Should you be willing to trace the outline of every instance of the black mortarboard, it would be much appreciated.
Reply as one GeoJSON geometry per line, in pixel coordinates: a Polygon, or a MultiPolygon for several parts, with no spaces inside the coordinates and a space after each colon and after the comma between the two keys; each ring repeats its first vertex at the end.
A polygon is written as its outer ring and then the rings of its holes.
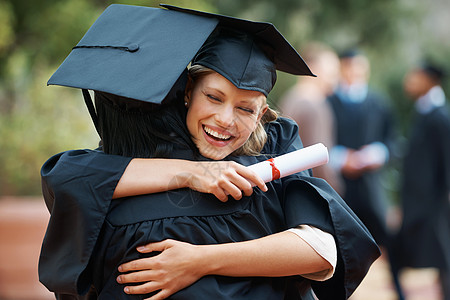
{"type": "MultiPolygon", "coordinates": [[[[211,68],[224,76],[240,88],[258,90],[266,94],[272,89],[276,76],[275,69],[296,75],[313,75],[301,57],[271,23],[256,22],[225,16],[163,5],[166,9],[114,4],[108,7],[95,22],[48,81],[48,85],[58,85],[81,88],[90,113],[96,126],[96,114],[88,93],[88,89],[153,103],[161,103],[185,72],[187,66],[214,30],[218,27],[214,35],[208,41],[200,52],[214,51],[225,60],[219,66],[217,58],[209,60],[211,68]],[[233,35],[227,35],[236,44],[224,43],[223,27],[229,32],[236,30],[243,34],[247,35],[247,39],[233,35]],[[222,46],[219,52],[208,47],[216,42],[221,42],[222,46]]],[[[198,54],[196,62],[201,63],[209,61],[198,54]]]]}
{"type": "Polygon", "coordinates": [[[210,37],[193,60],[193,64],[200,64],[212,69],[225,77],[239,88],[260,91],[267,95],[275,84],[277,70],[296,75],[307,75],[314,76],[302,58],[277,29],[273,24],[265,22],[257,22],[177,7],[163,4],[166,8],[194,15],[212,18],[219,20],[218,28],[210,37]]]}
{"type": "Polygon", "coordinates": [[[156,103],[161,103],[202,45],[217,25],[217,20],[156,8],[114,4],[108,7],[95,22],[61,65],[48,81],[48,85],[59,85],[101,91],[129,98],[156,103]]]}

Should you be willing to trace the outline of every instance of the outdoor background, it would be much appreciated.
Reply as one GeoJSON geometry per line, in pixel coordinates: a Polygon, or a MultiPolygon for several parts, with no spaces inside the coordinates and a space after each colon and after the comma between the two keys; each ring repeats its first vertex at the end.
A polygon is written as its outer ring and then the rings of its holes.
{"type": "MultiPolygon", "coordinates": [[[[113,3],[153,6],[158,6],[161,1],[53,0],[0,0],[0,204],[2,199],[10,203],[27,196],[25,204],[14,210],[0,205],[0,215],[4,223],[9,215],[16,223],[20,220],[36,221],[34,228],[40,230],[36,238],[36,244],[40,243],[48,216],[40,196],[40,167],[52,155],[68,149],[97,147],[98,139],[79,90],[45,85],[47,80],[96,19],[107,6],[113,3]],[[32,213],[35,206],[39,213],[32,213]]],[[[260,21],[272,22],[302,54],[302,46],[312,41],[320,41],[332,46],[337,52],[357,46],[368,55],[372,65],[371,85],[389,98],[395,113],[400,135],[406,133],[411,103],[404,95],[402,89],[403,76],[407,70],[426,59],[441,65],[450,71],[450,2],[446,0],[240,0],[198,0],[174,1],[166,0],[165,3],[260,21]]],[[[385,186],[391,196],[389,200],[394,206],[397,201],[397,185],[400,172],[395,162],[386,173],[385,186]]],[[[295,77],[279,72],[277,85],[269,97],[269,102],[275,107],[281,94],[294,83],[295,77]]],[[[3,226],[0,222],[0,250],[14,238],[7,235],[17,229],[18,225],[3,226]]],[[[4,274],[0,267],[0,300],[4,299],[1,292],[10,276],[4,274]]],[[[450,95],[450,82],[444,83],[444,90],[450,95]]],[[[0,254],[1,264],[11,259],[0,254]]],[[[36,257],[31,262],[35,269],[36,257]]]]}
{"type": "MultiPolygon", "coordinates": [[[[130,1],[82,0],[0,0],[0,175],[0,195],[40,195],[40,184],[39,169],[48,157],[61,151],[74,148],[91,148],[96,146],[97,138],[79,90],[45,85],[47,80],[105,8],[112,3],[158,6],[160,1],[142,0],[130,1]]],[[[388,96],[395,110],[400,131],[404,130],[411,104],[403,95],[401,83],[406,70],[424,59],[430,59],[450,69],[450,2],[446,0],[261,0],[218,1],[199,0],[169,1],[165,3],[256,20],[272,22],[302,54],[302,46],[311,41],[322,41],[339,51],[356,46],[365,51],[372,63],[372,86],[388,96]]],[[[277,85],[269,97],[271,104],[276,107],[278,97],[296,80],[293,76],[280,73],[277,85]]],[[[391,177],[389,189],[396,189],[391,177]]]]}

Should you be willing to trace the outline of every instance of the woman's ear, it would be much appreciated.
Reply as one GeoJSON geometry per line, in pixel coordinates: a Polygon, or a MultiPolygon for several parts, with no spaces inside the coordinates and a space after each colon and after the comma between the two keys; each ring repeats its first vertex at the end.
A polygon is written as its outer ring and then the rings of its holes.
{"type": "Polygon", "coordinates": [[[257,121],[259,122],[264,114],[265,114],[268,109],[268,104],[264,104],[261,108],[261,109],[258,116],[257,121]]]}
{"type": "Polygon", "coordinates": [[[184,98],[185,102],[185,106],[188,107],[189,105],[189,101],[190,101],[193,88],[193,84],[194,85],[192,77],[189,74],[185,90],[185,96],[184,98]]]}

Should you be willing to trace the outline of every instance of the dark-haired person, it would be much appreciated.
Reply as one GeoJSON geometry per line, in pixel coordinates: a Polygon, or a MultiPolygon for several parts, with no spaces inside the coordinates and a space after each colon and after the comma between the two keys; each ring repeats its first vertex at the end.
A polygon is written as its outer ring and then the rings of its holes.
{"type": "MultiPolygon", "coordinates": [[[[370,85],[371,65],[369,59],[365,53],[359,49],[352,48],[340,53],[340,80],[333,93],[328,99],[335,117],[336,131],[335,145],[330,152],[330,166],[336,170],[341,178],[342,187],[339,191],[343,199],[367,227],[377,242],[382,248],[393,264],[389,254],[392,241],[392,237],[387,226],[388,198],[382,183],[383,173],[391,158],[391,152],[395,138],[395,128],[394,118],[387,99],[373,89],[370,85]]],[[[399,300],[403,300],[404,298],[396,272],[392,270],[392,276],[399,300]]]]}
{"type": "Polygon", "coordinates": [[[398,240],[401,246],[398,258],[400,266],[418,268],[435,268],[439,270],[441,285],[445,300],[450,300],[450,115],[444,91],[441,85],[444,75],[442,68],[428,64],[411,69],[406,75],[404,81],[404,91],[414,102],[415,109],[412,122],[410,126],[409,139],[403,163],[401,187],[401,202],[403,219],[398,240]]]}
{"type": "MultiPolygon", "coordinates": [[[[266,98],[275,83],[276,69],[305,75],[311,73],[298,54],[291,52],[292,65],[286,66],[277,59],[290,46],[271,25],[219,16],[203,16],[220,22],[204,37],[206,41],[193,59],[184,97],[166,98],[159,107],[145,102],[148,95],[135,95],[133,89],[111,79],[126,68],[124,61],[145,47],[146,43],[108,46],[100,29],[124,13],[129,17],[124,21],[145,22],[135,16],[143,12],[153,25],[156,15],[178,19],[202,13],[195,11],[152,10],[125,6],[111,6],[94,25],[53,76],[49,83],[95,90],[96,106],[90,110],[101,138],[105,154],[99,151],[69,151],[52,157],[42,168],[43,192],[52,215],[42,249],[40,264],[40,279],[62,299],[68,297],[81,298],[90,287],[90,294],[101,299],[127,299],[134,296],[124,294],[122,283],[131,281],[144,284],[124,286],[128,294],[145,294],[153,299],[313,299],[311,285],[315,286],[315,294],[324,299],[345,299],[352,293],[378,254],[378,248],[364,226],[325,182],[311,177],[305,172],[270,182],[266,187],[258,176],[242,167],[302,147],[295,124],[283,119],[276,119],[276,114],[266,105],[266,98]],[[219,164],[213,160],[223,159],[235,173],[225,181],[233,190],[242,189],[246,196],[239,200],[218,201],[212,194],[205,194],[186,189],[167,190],[165,175],[172,175],[170,188],[186,187],[178,172],[171,168],[148,174],[145,158],[158,156],[186,161],[209,161],[211,167],[219,164]],[[136,175],[136,167],[140,178],[148,179],[151,194],[139,195],[126,184],[120,196],[135,195],[112,200],[114,190],[119,180],[136,175]],[[93,66],[85,60],[94,55],[95,61],[103,59],[109,54],[120,61],[120,68],[105,73],[103,60],[93,66]],[[70,78],[74,70],[82,70],[79,63],[86,63],[99,81],[110,80],[100,89],[84,74],[70,78]],[[269,41],[262,42],[258,36],[262,28],[268,29],[269,41]],[[256,183],[260,189],[252,189],[249,181],[256,183]],[[67,235],[76,225],[75,237],[67,235]],[[119,269],[128,272],[119,276],[119,269]],[[148,144],[147,138],[158,142],[148,144]]],[[[182,28],[190,28],[204,19],[200,17],[182,28]]],[[[116,32],[106,26],[117,44],[116,32]]],[[[144,188],[140,179],[132,188],[144,188]]],[[[141,66],[142,74],[153,73],[141,66]]],[[[226,192],[231,188],[218,185],[226,192]]]]}

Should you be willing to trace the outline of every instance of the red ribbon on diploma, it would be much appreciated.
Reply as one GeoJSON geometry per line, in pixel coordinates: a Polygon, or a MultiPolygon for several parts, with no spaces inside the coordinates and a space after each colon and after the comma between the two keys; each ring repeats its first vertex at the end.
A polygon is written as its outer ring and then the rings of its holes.
{"type": "Polygon", "coordinates": [[[275,166],[274,160],[275,159],[271,158],[267,160],[270,164],[272,168],[272,180],[274,180],[279,179],[281,174],[280,173],[279,169],[275,166]]]}

